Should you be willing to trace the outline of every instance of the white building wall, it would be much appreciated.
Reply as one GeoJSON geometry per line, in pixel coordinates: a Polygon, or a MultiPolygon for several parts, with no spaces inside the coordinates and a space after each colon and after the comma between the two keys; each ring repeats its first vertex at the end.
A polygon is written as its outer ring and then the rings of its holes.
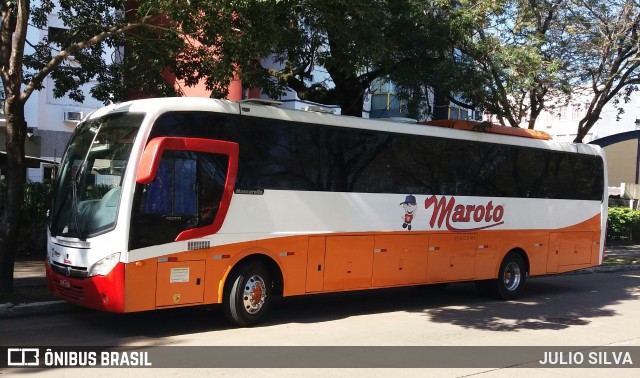
{"type": "MultiPolygon", "coordinates": [[[[83,102],[77,102],[66,96],[59,98],[54,97],[54,82],[49,75],[44,81],[42,90],[34,92],[25,105],[25,117],[29,128],[33,129],[34,138],[39,138],[41,158],[58,162],[60,161],[68,140],[76,126],[77,122],[65,120],[65,112],[80,112],[84,116],[103,106],[101,102],[91,97],[89,92],[96,82],[85,84],[82,88],[85,98],[83,102]]],[[[28,42],[35,44],[48,35],[48,29],[41,30],[30,26],[27,33],[28,42]]],[[[28,170],[27,175],[29,181],[39,181],[43,179],[45,164],[41,168],[28,170]]],[[[58,18],[56,9],[48,16],[48,27],[64,28],[62,21],[58,18]]],[[[113,51],[109,51],[104,55],[109,59],[112,55],[113,51]]],[[[29,53],[33,51],[27,44],[25,53],[29,53]]],[[[74,64],[72,59],[69,64],[74,64]]]]}
{"type": "MultiPolygon", "coordinates": [[[[535,129],[548,132],[556,141],[571,142],[576,138],[579,121],[585,116],[590,97],[586,96],[577,96],[565,104],[558,101],[555,105],[553,99],[547,100],[551,105],[548,110],[543,111],[537,119],[535,129]]],[[[583,140],[584,143],[611,135],[640,129],[640,93],[632,92],[628,103],[621,99],[617,105],[611,102],[604,107],[600,118],[583,140]],[[618,108],[622,108],[623,112],[619,113],[618,108]]]]}

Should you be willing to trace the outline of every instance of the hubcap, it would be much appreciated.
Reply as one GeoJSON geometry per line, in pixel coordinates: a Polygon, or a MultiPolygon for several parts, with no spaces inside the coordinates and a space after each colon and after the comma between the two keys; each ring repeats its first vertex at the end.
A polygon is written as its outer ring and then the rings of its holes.
{"type": "Polygon", "coordinates": [[[247,280],[244,290],[243,297],[243,304],[246,311],[250,314],[254,314],[260,311],[263,306],[265,302],[266,296],[266,287],[264,281],[260,276],[254,275],[247,280]]]}
{"type": "Polygon", "coordinates": [[[510,291],[516,290],[519,286],[521,278],[521,273],[520,268],[518,264],[514,262],[510,262],[506,267],[504,271],[503,280],[506,289],[510,291]]]}

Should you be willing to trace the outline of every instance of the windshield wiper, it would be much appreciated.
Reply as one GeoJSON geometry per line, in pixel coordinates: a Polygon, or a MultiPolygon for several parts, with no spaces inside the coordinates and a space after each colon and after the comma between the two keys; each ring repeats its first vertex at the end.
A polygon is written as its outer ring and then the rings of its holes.
{"type": "Polygon", "coordinates": [[[79,168],[75,173],[71,180],[72,192],[72,214],[73,222],[75,226],[77,235],[80,240],[84,240],[84,239],[80,225],[79,215],[79,211],[77,190],[78,182],[82,176],[81,172],[82,173],[86,164],[86,158],[82,163],[79,168]]]}

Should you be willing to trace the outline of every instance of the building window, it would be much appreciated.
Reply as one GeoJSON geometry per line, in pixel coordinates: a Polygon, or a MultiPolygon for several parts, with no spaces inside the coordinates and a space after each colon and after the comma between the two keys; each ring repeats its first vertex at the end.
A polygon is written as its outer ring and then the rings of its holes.
{"type": "Polygon", "coordinates": [[[572,107],[572,116],[571,118],[575,120],[575,119],[579,119],[581,116],[581,108],[580,104],[573,104],[572,107]]]}

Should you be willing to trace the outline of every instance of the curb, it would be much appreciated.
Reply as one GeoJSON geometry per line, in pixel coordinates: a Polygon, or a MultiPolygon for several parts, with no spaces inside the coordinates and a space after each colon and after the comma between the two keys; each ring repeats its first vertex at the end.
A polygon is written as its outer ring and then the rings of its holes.
{"type": "MultiPolygon", "coordinates": [[[[58,300],[51,301],[39,302],[15,304],[10,303],[0,304],[0,319],[5,318],[45,314],[50,314],[82,310],[82,308],[64,301],[58,300]]],[[[625,271],[633,271],[640,270],[640,265],[615,265],[613,266],[601,266],[564,273],[568,275],[573,274],[582,274],[607,273],[625,271]]]]}
{"type": "Polygon", "coordinates": [[[80,308],[67,302],[55,300],[55,301],[35,302],[31,303],[11,304],[13,303],[0,304],[0,319],[5,318],[13,317],[56,313],[74,311],[80,308]]]}
{"type": "Polygon", "coordinates": [[[609,266],[600,266],[589,268],[582,269],[580,270],[563,273],[561,274],[580,274],[603,273],[607,273],[625,271],[631,271],[640,270],[640,265],[613,265],[609,266]]]}

